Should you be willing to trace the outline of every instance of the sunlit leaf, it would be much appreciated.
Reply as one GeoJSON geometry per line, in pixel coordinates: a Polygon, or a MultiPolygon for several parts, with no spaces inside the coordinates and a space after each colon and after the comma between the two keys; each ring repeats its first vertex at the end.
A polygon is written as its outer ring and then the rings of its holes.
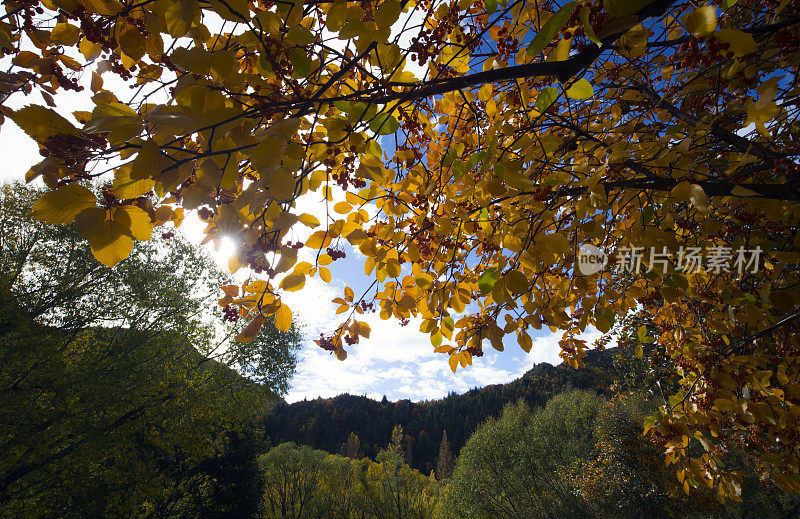
{"type": "Polygon", "coordinates": [[[60,187],[55,190],[44,194],[33,206],[33,215],[36,219],[53,224],[64,224],[71,223],[79,213],[96,205],[96,197],[89,189],[78,184],[70,184],[60,187]]]}

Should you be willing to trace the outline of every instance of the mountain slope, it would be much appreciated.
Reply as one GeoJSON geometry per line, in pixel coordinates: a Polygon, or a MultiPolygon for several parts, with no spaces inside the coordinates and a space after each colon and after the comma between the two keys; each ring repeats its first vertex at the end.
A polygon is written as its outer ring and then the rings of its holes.
{"type": "Polygon", "coordinates": [[[435,467],[442,435],[445,430],[452,450],[456,455],[476,427],[490,416],[498,416],[507,403],[522,399],[534,407],[543,405],[553,395],[570,388],[591,389],[605,394],[616,377],[613,362],[616,349],[590,351],[585,359],[586,367],[577,370],[563,364],[555,366],[545,363],[536,365],[520,378],[509,383],[492,385],[472,390],[460,395],[452,394],[441,400],[414,403],[408,400],[394,402],[373,400],[364,396],[344,394],[333,398],[278,404],[267,419],[267,428],[273,445],[288,441],[304,444],[333,453],[339,453],[351,433],[356,434],[361,442],[361,451],[365,456],[374,457],[378,451],[389,443],[393,427],[397,424],[402,425],[406,438],[406,457],[412,466],[427,474],[435,467]]]}

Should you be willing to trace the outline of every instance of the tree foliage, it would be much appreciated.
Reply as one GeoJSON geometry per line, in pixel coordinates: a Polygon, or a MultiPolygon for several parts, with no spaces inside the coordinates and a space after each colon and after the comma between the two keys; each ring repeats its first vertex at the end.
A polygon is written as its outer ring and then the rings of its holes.
{"type": "Polygon", "coordinates": [[[442,439],[440,443],[439,451],[437,461],[436,471],[435,473],[438,480],[443,480],[448,479],[452,476],[454,465],[454,458],[447,437],[446,429],[442,434],[442,439]]]}
{"type": "Polygon", "coordinates": [[[680,386],[660,412],[652,429],[687,487],[712,485],[723,498],[740,494],[740,476],[719,463],[734,442],[744,441],[757,459],[757,471],[787,491],[800,492],[800,456],[797,451],[798,302],[797,113],[798,4],[792,1],[720,0],[702,6],[679,0],[533,0],[207,1],[29,0],[5,2],[0,27],[0,46],[14,64],[2,77],[2,111],[37,142],[45,159],[28,173],[29,180],[41,176],[51,190],[35,204],[36,216],[49,223],[73,222],[99,262],[112,266],[130,254],[134,241],[149,240],[153,226],[181,221],[184,210],[198,210],[213,241],[227,235],[238,245],[231,271],[246,265],[265,278],[229,287],[220,303],[251,321],[240,338],[251,339],[270,314],[279,330],[289,330],[292,315],[279,290],[300,290],[311,275],[330,280],[330,267],[348,244],[359,248],[372,289],[357,296],[349,286],[337,300],[344,323],[318,344],[340,357],[371,330],[358,316],[373,305],[383,318],[418,318],[436,350],[449,356],[451,368],[466,367],[490,345],[501,350],[508,335],[529,351],[532,331],[545,327],[563,331],[563,356],[577,366],[588,346],[579,336],[589,325],[608,332],[615,320],[642,305],[659,332],[648,339],[662,346],[680,386]],[[669,261],[645,255],[639,273],[611,269],[580,277],[575,269],[575,252],[587,242],[620,259],[624,246],[673,254],[669,261]],[[49,105],[58,91],[81,89],[76,76],[91,75],[92,110],[69,115],[35,104],[13,111],[6,102],[14,93],[38,91],[49,105]],[[688,248],[715,252],[700,269],[678,269],[688,248]],[[742,269],[719,260],[746,250],[761,250],[760,260],[742,269]],[[323,219],[300,210],[302,197],[326,201],[323,219]],[[103,88],[110,77],[133,84],[131,96],[103,88]],[[97,195],[81,182],[103,176],[114,178],[97,195]],[[765,441],[741,439],[753,427],[765,441]],[[704,449],[699,457],[686,454],[695,442],[704,449]],[[301,247],[313,251],[307,262],[297,259],[301,247]]]}
{"type": "Polygon", "coordinates": [[[591,516],[590,504],[577,494],[565,475],[566,469],[573,460],[589,456],[591,451],[591,435],[585,434],[583,430],[596,413],[599,402],[593,394],[581,392],[574,392],[557,397],[546,406],[540,420],[534,419],[525,403],[509,404],[498,419],[490,419],[480,426],[461,450],[448,490],[447,508],[453,517],[482,517],[513,518],[591,516]],[[552,417],[560,414],[560,418],[554,425],[552,417]]]}
{"type": "MultiPolygon", "coordinates": [[[[292,370],[284,367],[274,374],[275,386],[259,385],[213,359],[216,332],[208,320],[215,305],[207,303],[222,276],[204,253],[180,240],[158,241],[137,245],[131,255],[112,270],[100,265],[72,227],[52,227],[34,221],[30,206],[40,193],[18,184],[0,187],[0,402],[0,449],[4,452],[0,465],[0,517],[195,517],[248,515],[259,500],[254,456],[263,448],[263,432],[256,420],[284,386],[292,370]]],[[[293,359],[291,333],[269,347],[293,359]]],[[[266,346],[256,342],[257,351],[267,351],[266,346]]]]}
{"type": "Polygon", "coordinates": [[[438,497],[438,487],[435,480],[426,477],[411,468],[403,462],[402,454],[390,448],[379,454],[377,462],[365,458],[360,460],[334,455],[288,442],[273,448],[259,459],[265,482],[265,493],[261,516],[265,518],[287,518],[295,519],[318,518],[353,519],[425,519],[433,517],[438,497]]]}
{"type": "MultiPolygon", "coordinates": [[[[443,518],[528,517],[570,518],[575,516],[605,518],[651,517],[655,518],[686,517],[710,519],[720,517],[790,517],[796,515],[800,501],[755,478],[747,478],[744,490],[745,502],[720,504],[710,489],[699,490],[690,498],[684,495],[681,484],[669,468],[660,462],[661,453],[658,444],[641,435],[641,426],[654,405],[637,394],[621,395],[611,400],[602,400],[591,392],[575,390],[556,395],[543,408],[530,410],[523,402],[508,404],[499,419],[488,419],[470,438],[458,458],[455,473],[446,490],[440,511],[443,518]]],[[[741,459],[728,455],[725,462],[739,466],[741,459]]]]}

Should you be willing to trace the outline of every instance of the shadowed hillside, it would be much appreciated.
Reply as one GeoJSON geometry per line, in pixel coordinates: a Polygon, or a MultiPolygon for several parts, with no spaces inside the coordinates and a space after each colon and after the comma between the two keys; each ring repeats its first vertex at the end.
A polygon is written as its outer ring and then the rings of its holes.
{"type": "Polygon", "coordinates": [[[616,377],[613,362],[616,349],[590,351],[585,359],[586,367],[577,370],[563,364],[556,366],[545,363],[536,365],[520,378],[506,384],[497,384],[471,390],[461,395],[453,393],[443,399],[416,403],[406,400],[391,402],[385,398],[380,402],[366,397],[346,394],[326,399],[305,400],[291,404],[279,403],[268,419],[268,428],[273,444],[289,441],[304,444],[333,453],[345,453],[345,445],[351,432],[358,436],[362,454],[373,457],[388,444],[395,424],[400,424],[406,436],[405,441],[406,458],[410,465],[426,474],[435,468],[442,436],[445,429],[452,450],[456,454],[479,424],[489,417],[498,417],[506,404],[522,399],[533,407],[543,406],[551,396],[567,389],[592,389],[602,394],[607,393],[616,377]]]}

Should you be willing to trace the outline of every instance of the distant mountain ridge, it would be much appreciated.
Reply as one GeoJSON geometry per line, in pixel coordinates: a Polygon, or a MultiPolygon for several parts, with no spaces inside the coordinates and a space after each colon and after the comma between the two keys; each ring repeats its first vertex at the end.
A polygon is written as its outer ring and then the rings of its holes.
{"type": "Polygon", "coordinates": [[[406,458],[410,465],[427,474],[435,467],[442,435],[446,429],[452,451],[456,454],[478,425],[490,417],[497,417],[507,403],[523,399],[532,407],[542,406],[551,396],[568,389],[590,389],[602,394],[607,393],[618,376],[613,363],[618,349],[590,350],[585,358],[586,367],[577,370],[563,364],[555,366],[545,363],[535,365],[520,378],[505,384],[497,384],[471,390],[461,395],[451,394],[443,399],[416,403],[406,400],[391,402],[385,399],[378,401],[362,396],[343,394],[332,398],[308,400],[293,403],[279,402],[267,418],[267,430],[273,446],[288,440],[337,454],[344,451],[343,446],[352,432],[359,437],[362,454],[371,458],[389,444],[393,427],[397,424],[402,425],[406,438],[406,458]]]}

